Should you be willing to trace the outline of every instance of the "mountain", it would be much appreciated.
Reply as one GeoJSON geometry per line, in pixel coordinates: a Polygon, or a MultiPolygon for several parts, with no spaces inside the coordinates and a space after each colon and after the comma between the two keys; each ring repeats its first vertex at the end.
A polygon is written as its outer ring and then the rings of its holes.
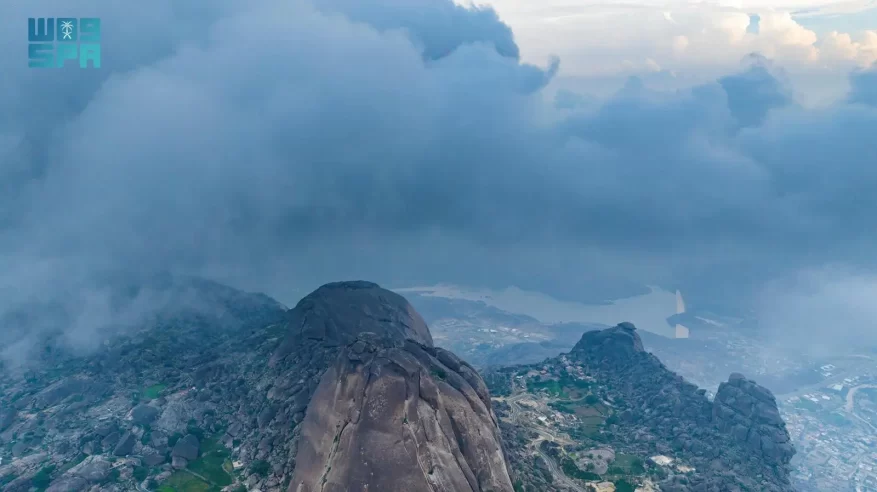
{"type": "Polygon", "coordinates": [[[474,369],[450,352],[434,346],[426,324],[403,297],[365,281],[325,284],[288,310],[261,294],[246,294],[211,282],[189,279],[166,284],[172,298],[186,294],[186,303],[163,303],[159,312],[86,357],[56,351],[42,368],[0,380],[0,487],[5,491],[120,491],[158,489],[163,491],[218,490],[228,487],[269,492],[325,490],[435,490],[512,491],[512,487],[489,394],[482,379],[474,369]]]}
{"type": "MultiPolygon", "coordinates": [[[[272,360],[272,365],[284,367],[283,373],[322,372],[303,419],[290,492],[392,490],[419,491],[443,490],[466,491],[512,491],[512,487],[487,387],[477,372],[450,352],[434,347],[427,325],[404,298],[369,282],[345,282],[325,285],[302,300],[291,312],[288,335],[272,360]]],[[[294,390],[280,388],[272,395],[277,399],[295,400],[294,390]]]]}
{"type": "MultiPolygon", "coordinates": [[[[239,491],[293,492],[357,490],[456,491],[630,490],[660,485],[661,490],[788,490],[787,463],[793,452],[769,391],[734,374],[712,401],[645,351],[634,327],[627,325],[584,333],[571,352],[535,365],[507,368],[482,374],[451,352],[436,346],[427,324],[403,297],[369,282],[338,282],[319,287],[290,310],[263,294],[251,294],[199,279],[167,279],[149,284],[150,299],[163,299],[156,311],[119,331],[87,355],[63,349],[61,329],[46,334],[53,350],[41,351],[35,366],[0,377],[0,488],[5,492],[239,491]]],[[[117,305],[141,298],[141,287],[126,285],[117,305]]],[[[28,306],[28,315],[14,318],[25,324],[39,306],[28,306]]]]}
{"type": "Polygon", "coordinates": [[[586,332],[568,354],[535,365],[507,368],[485,376],[494,392],[502,395],[496,406],[513,469],[520,470],[519,479],[532,490],[543,490],[559,477],[570,482],[568,489],[584,491],[583,484],[612,483],[615,488],[635,487],[671,491],[790,491],[789,464],[795,452],[771,391],[735,373],[720,387],[714,401],[709,400],[703,391],[666,368],[655,356],[645,351],[636,328],[627,322],[606,330],[586,332]],[[534,453],[540,460],[530,459],[534,453]]]}

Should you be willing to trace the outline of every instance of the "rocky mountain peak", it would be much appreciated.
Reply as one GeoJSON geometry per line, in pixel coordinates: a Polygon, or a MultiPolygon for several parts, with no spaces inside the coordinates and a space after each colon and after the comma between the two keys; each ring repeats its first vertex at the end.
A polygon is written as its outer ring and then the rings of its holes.
{"type": "Polygon", "coordinates": [[[724,431],[732,435],[734,439],[771,465],[787,466],[795,452],[784,422],[780,415],[774,395],[767,389],[737,373],[732,373],[726,383],[721,383],[713,403],[713,418],[716,425],[724,431]]]}
{"type": "Polygon", "coordinates": [[[275,354],[274,361],[287,355],[293,347],[303,339],[317,340],[328,347],[349,345],[362,338],[382,339],[388,345],[400,345],[409,340],[429,347],[433,347],[433,340],[426,323],[405,298],[374,283],[365,281],[344,281],[325,284],[299,301],[295,308],[289,311],[288,337],[275,354]]]}
{"type": "Polygon", "coordinates": [[[742,490],[791,491],[788,466],[794,450],[772,394],[768,390],[738,374],[732,374],[727,382],[722,384],[714,401],[710,401],[702,390],[671,371],[654,355],[645,351],[635,327],[627,322],[614,327],[585,333],[570,354],[570,361],[580,367],[582,371],[608,387],[627,407],[617,408],[620,425],[627,427],[621,439],[639,435],[626,443],[635,447],[650,439],[654,439],[658,453],[678,453],[685,456],[691,465],[702,473],[697,479],[700,488],[673,488],[681,484],[662,484],[662,490],[742,490]],[[731,463],[735,471],[731,474],[718,467],[718,463],[731,463]]]}
{"type": "Polygon", "coordinates": [[[422,491],[441,490],[512,492],[513,488],[504,455],[499,429],[486,385],[475,369],[448,351],[435,347],[426,323],[405,298],[367,281],[328,283],[305,297],[288,314],[287,337],[272,359],[275,376],[271,397],[281,414],[291,415],[296,427],[290,439],[295,442],[294,467],[288,492],[392,490],[422,491]],[[306,385],[300,375],[308,375],[306,385]]]}
{"type": "Polygon", "coordinates": [[[573,349],[573,353],[598,354],[602,357],[616,358],[623,360],[635,354],[645,352],[642,341],[638,334],[634,325],[628,322],[623,322],[614,327],[608,329],[585,332],[573,349]]]}

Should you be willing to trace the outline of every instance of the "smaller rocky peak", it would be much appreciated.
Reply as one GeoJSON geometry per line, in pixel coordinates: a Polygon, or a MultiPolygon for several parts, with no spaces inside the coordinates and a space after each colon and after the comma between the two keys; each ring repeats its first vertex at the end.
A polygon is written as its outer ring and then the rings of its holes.
{"type": "Polygon", "coordinates": [[[783,425],[783,421],[779,414],[776,400],[771,391],[753,381],[749,380],[739,373],[732,373],[727,382],[720,383],[713,405],[722,405],[727,407],[755,423],[770,425],[783,425]]]}
{"type": "Polygon", "coordinates": [[[787,466],[795,452],[784,422],[779,412],[775,398],[771,391],[738,373],[732,373],[727,382],[720,384],[713,403],[713,421],[722,430],[730,434],[739,442],[772,465],[787,466]]]}
{"type": "Polygon", "coordinates": [[[602,330],[589,331],[583,334],[580,340],[573,349],[573,353],[599,355],[603,357],[618,357],[625,359],[638,353],[645,353],[642,341],[638,334],[634,325],[629,322],[623,322],[614,327],[602,330]]]}

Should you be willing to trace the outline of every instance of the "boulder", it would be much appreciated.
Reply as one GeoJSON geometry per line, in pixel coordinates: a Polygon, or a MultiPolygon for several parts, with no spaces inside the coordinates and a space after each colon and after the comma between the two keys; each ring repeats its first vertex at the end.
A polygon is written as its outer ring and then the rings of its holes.
{"type": "Polygon", "coordinates": [[[135,407],[132,411],[132,418],[135,424],[140,425],[147,425],[153,423],[158,417],[160,413],[159,409],[153,406],[146,404],[142,404],[135,407]]]}
{"type": "Polygon", "coordinates": [[[125,433],[119,441],[114,450],[113,455],[121,457],[126,456],[132,453],[135,446],[137,442],[137,437],[130,431],[125,433]]]}
{"type": "Polygon", "coordinates": [[[190,461],[197,459],[199,455],[200,447],[199,439],[194,435],[188,434],[177,441],[172,450],[172,457],[180,457],[190,461]]]}

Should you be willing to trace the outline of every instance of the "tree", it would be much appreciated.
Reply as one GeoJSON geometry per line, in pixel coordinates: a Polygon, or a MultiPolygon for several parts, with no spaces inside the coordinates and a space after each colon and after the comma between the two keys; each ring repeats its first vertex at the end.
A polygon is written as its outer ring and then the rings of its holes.
{"type": "Polygon", "coordinates": [[[270,470],[270,465],[267,461],[261,460],[256,460],[250,465],[251,472],[264,477],[266,476],[270,470]]]}

